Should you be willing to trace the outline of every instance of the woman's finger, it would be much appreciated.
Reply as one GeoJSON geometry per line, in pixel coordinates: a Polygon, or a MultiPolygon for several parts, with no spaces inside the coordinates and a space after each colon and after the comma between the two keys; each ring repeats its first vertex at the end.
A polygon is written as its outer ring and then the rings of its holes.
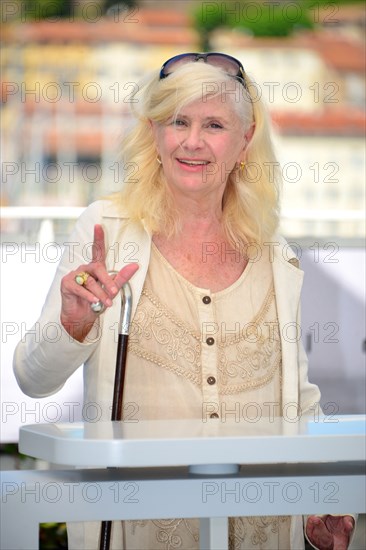
{"type": "Polygon", "coordinates": [[[139,265],[136,263],[130,263],[132,264],[128,264],[118,272],[114,279],[114,283],[120,288],[134,275],[139,268],[139,265]]]}
{"type": "Polygon", "coordinates": [[[119,289],[114,280],[114,275],[111,276],[107,271],[105,265],[99,262],[92,262],[92,263],[80,266],[78,269],[70,273],[66,278],[69,278],[70,282],[73,286],[74,290],[78,291],[78,287],[75,287],[74,283],[96,293],[97,297],[105,299],[107,296],[113,299],[117,294],[119,289]],[[80,285],[79,279],[82,281],[80,285]]]}
{"type": "Polygon", "coordinates": [[[112,305],[112,301],[118,293],[121,288],[134,274],[138,270],[139,265],[135,263],[133,264],[128,264],[115,275],[109,275],[106,271],[104,267],[99,264],[87,266],[92,274],[87,280],[85,287],[96,296],[97,296],[104,305],[108,307],[112,305]]]}
{"type": "Polygon", "coordinates": [[[110,307],[112,304],[112,300],[118,292],[118,288],[116,286],[113,280],[104,271],[102,279],[105,279],[105,284],[102,283],[99,277],[95,278],[89,274],[86,281],[82,287],[87,290],[91,296],[88,301],[97,302],[101,301],[105,306],[110,307]],[[108,288],[105,286],[108,285],[108,288]]]}
{"type": "Polygon", "coordinates": [[[92,263],[99,263],[105,264],[106,253],[105,250],[105,242],[104,231],[102,226],[97,223],[94,227],[94,236],[92,250],[92,263]]]}

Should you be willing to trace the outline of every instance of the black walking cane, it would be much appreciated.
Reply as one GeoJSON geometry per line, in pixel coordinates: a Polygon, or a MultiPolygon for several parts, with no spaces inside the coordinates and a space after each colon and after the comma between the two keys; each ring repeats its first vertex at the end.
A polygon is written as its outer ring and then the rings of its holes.
{"type": "MultiPolygon", "coordinates": [[[[126,366],[127,348],[132,306],[132,293],[130,285],[127,281],[121,288],[121,309],[117,350],[116,367],[115,374],[113,400],[111,418],[112,421],[118,421],[122,420],[122,410],[124,383],[126,366]]],[[[109,550],[110,546],[111,533],[112,529],[112,521],[102,521],[99,550],[109,550]]]]}

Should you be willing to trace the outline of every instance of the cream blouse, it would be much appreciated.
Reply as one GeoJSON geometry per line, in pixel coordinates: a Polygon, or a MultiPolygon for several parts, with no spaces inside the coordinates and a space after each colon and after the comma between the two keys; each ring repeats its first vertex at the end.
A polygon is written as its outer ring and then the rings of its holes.
{"type": "MultiPolygon", "coordinates": [[[[281,350],[271,263],[265,255],[250,262],[238,280],[225,290],[213,293],[208,289],[198,288],[191,284],[172,267],[153,243],[149,269],[130,332],[125,385],[124,420],[203,418],[216,417],[254,422],[262,416],[281,415],[281,350]]],[[[123,547],[132,550],[179,549],[199,549],[198,520],[172,519],[170,520],[134,521],[121,522],[114,535],[123,538],[123,547]]],[[[263,517],[235,518],[230,520],[230,549],[289,549],[290,545],[290,517],[263,517]]]]}

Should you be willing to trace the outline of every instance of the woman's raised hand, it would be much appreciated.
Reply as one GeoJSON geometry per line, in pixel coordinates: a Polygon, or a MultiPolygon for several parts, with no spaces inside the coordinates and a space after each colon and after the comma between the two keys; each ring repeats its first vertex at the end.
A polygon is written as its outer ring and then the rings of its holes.
{"type": "Polygon", "coordinates": [[[124,267],[113,278],[108,274],[105,262],[106,257],[104,233],[102,225],[95,225],[92,252],[92,261],[88,264],[82,265],[62,278],[61,285],[62,306],[60,319],[65,330],[75,339],[82,342],[90,331],[98,315],[92,310],[91,305],[100,302],[106,307],[110,307],[123,284],[127,282],[138,269],[138,264],[132,263],[124,267]]]}

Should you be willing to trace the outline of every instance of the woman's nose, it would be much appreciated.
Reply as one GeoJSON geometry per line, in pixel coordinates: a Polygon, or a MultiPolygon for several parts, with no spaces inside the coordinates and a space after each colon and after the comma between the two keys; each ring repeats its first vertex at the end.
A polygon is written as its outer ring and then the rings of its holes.
{"type": "Polygon", "coordinates": [[[184,148],[193,150],[201,147],[203,142],[203,135],[202,131],[200,127],[190,126],[192,127],[187,128],[186,134],[182,143],[182,144],[184,148]]]}

